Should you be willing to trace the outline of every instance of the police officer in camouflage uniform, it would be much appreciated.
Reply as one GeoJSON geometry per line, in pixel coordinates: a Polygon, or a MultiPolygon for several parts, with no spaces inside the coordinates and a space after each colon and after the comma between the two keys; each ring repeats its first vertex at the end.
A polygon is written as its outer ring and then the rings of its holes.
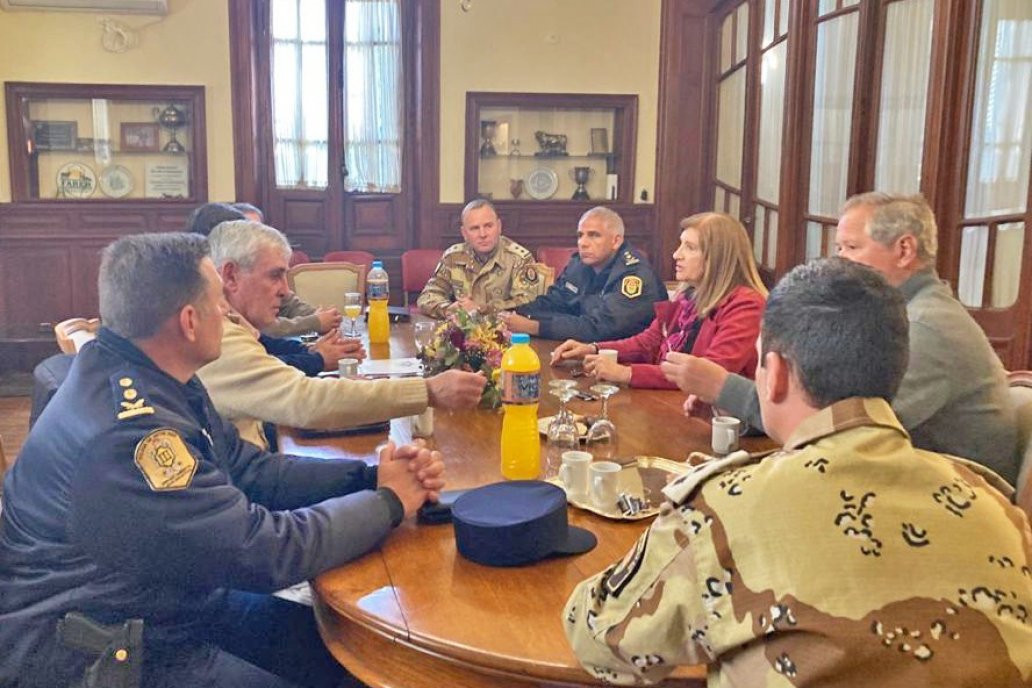
{"type": "Polygon", "coordinates": [[[88,656],[57,642],[56,623],[67,611],[79,611],[106,625],[136,618],[144,620],[143,688],[174,686],[337,687],[350,680],[319,639],[311,608],[266,594],[340,565],[376,547],[408,515],[443,486],[441,458],[419,447],[387,448],[375,469],[361,461],[316,459],[271,454],[241,440],[234,427],[219,417],[194,371],[219,355],[224,316],[222,286],[202,236],[170,233],[125,237],[106,249],[100,270],[100,311],[105,327],[78,355],[67,378],[30,433],[17,462],[5,478],[0,543],[0,686],[64,686],[83,675],[88,656]]]}
{"type": "Polygon", "coordinates": [[[523,332],[549,339],[574,339],[586,343],[624,338],[640,333],[654,318],[653,302],[668,298],[665,286],[644,257],[624,240],[624,224],[619,215],[606,207],[598,206],[587,211],[580,219],[578,225],[578,255],[574,256],[554,285],[543,295],[504,317],[508,326],[513,332],[523,332]]]}
{"type": "Polygon", "coordinates": [[[1027,517],[1008,501],[1009,486],[991,471],[966,460],[916,449],[889,405],[908,363],[908,327],[903,296],[872,269],[835,257],[796,267],[769,296],[763,323],[756,380],[765,428],[785,449],[762,458],[740,452],[702,463],[663,489],[668,500],[653,524],[621,562],[577,586],[564,611],[564,627],[580,662],[596,677],[623,684],[657,682],[680,664],[710,664],[709,686],[1032,686],[1032,533],[1027,517]]]}
{"type": "Polygon", "coordinates": [[[477,199],[465,205],[461,217],[461,231],[464,241],[448,248],[416,302],[425,315],[442,319],[452,310],[461,307],[468,311],[490,311],[511,309],[532,300],[543,291],[540,275],[535,268],[533,255],[521,245],[501,235],[502,224],[493,205],[487,199],[477,199]]]}

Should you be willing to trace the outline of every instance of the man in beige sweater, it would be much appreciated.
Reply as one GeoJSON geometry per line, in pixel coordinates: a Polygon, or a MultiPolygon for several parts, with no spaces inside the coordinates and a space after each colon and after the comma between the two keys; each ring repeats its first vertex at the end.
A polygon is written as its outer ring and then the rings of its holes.
{"type": "Polygon", "coordinates": [[[258,331],[276,319],[283,297],[288,291],[286,276],[291,249],[285,237],[278,230],[256,222],[238,221],[220,224],[210,235],[212,257],[223,281],[224,294],[233,312],[225,323],[221,357],[197,371],[219,412],[237,426],[242,438],[265,448],[268,444],[260,423],[265,422],[312,429],[332,429],[386,420],[390,418],[418,414],[429,406],[452,409],[473,408],[479,401],[486,379],[479,374],[451,370],[427,379],[413,378],[370,381],[329,378],[310,378],[267,353],[258,340],[258,331]]]}

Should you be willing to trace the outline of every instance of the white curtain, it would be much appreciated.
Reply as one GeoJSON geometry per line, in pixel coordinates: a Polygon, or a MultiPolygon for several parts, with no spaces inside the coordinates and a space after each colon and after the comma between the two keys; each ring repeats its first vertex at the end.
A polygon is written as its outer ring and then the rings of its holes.
{"type": "Polygon", "coordinates": [[[764,53],[761,63],[761,94],[756,191],[757,197],[769,203],[777,204],[779,199],[782,133],[783,125],[784,95],[788,40],[786,39],[764,53]]]}
{"type": "Polygon", "coordinates": [[[875,174],[875,188],[888,192],[913,194],[919,192],[920,187],[931,54],[932,27],[934,14],[934,0],[901,0],[888,5],[881,83],[875,174]]]}
{"type": "Polygon", "coordinates": [[[272,53],[272,96],[275,178],[277,187],[298,188],[325,188],[327,184],[328,150],[328,120],[326,20],[324,0],[271,0],[272,53]]]}
{"type": "Polygon", "coordinates": [[[965,217],[978,218],[1024,212],[1029,184],[1030,157],[1032,153],[1032,0],[984,0],[978,60],[965,211],[965,217]]]}
{"type": "Polygon", "coordinates": [[[818,27],[810,169],[809,213],[826,217],[835,217],[846,198],[846,190],[853,101],[858,22],[858,12],[854,11],[820,23],[818,27]]]}
{"type": "Polygon", "coordinates": [[[982,304],[989,228],[983,225],[965,227],[962,232],[960,266],[957,295],[961,302],[970,308],[980,308],[982,304]]]}
{"type": "Polygon", "coordinates": [[[742,65],[720,82],[719,89],[716,176],[722,182],[737,189],[741,189],[745,100],[746,68],[742,65]]]}
{"type": "Polygon", "coordinates": [[[347,172],[345,187],[348,191],[397,193],[401,190],[402,116],[403,93],[401,68],[402,62],[400,1],[396,0],[345,0],[345,138],[344,159],[347,172]]]}

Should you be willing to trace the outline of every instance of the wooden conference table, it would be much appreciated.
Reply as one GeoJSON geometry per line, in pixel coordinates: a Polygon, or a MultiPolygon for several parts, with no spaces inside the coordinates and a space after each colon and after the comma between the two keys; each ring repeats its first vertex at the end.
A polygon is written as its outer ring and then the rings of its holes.
{"type": "MultiPolygon", "coordinates": [[[[576,661],[562,630],[561,610],[576,584],[622,557],[652,520],[619,523],[570,507],[570,522],[596,533],[599,546],[583,555],[551,559],[524,567],[496,568],[473,563],[458,555],[451,525],[425,526],[408,520],[392,533],[381,548],[345,566],[324,573],[313,582],[316,613],[323,638],[334,655],[358,678],[376,688],[466,687],[517,688],[559,685],[599,685],[576,661]]],[[[709,449],[709,424],[682,416],[683,395],[677,391],[624,389],[609,400],[609,412],[618,430],[620,455],[647,455],[684,460],[690,451],[709,449]]],[[[443,452],[449,488],[468,488],[499,481],[501,414],[495,410],[463,412],[436,411],[433,444],[443,452]]],[[[374,447],[386,438],[380,434],[302,440],[286,429],[281,436],[282,449],[289,453],[356,458],[375,462],[374,447]]],[[[569,376],[569,370],[548,367],[548,354],[557,342],[534,339],[533,346],[543,361],[541,416],[554,413],[559,402],[547,392],[549,379],[569,376]]],[[[410,325],[393,325],[391,344],[368,348],[371,358],[411,356],[414,351],[410,325]]],[[[695,686],[705,684],[705,666],[683,667],[664,685],[695,686]]],[[[411,421],[402,418],[391,423],[391,438],[400,443],[411,440],[411,421]]],[[[570,402],[574,412],[598,414],[599,402],[570,402]]],[[[745,440],[746,450],[771,447],[769,439],[745,440]]],[[[582,377],[581,389],[591,384],[582,377]]]]}

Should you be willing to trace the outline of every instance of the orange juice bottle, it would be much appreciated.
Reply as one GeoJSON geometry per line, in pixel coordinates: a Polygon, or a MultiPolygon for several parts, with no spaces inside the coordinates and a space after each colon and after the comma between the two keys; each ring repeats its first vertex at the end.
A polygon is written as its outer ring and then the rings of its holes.
{"type": "Polygon", "coordinates": [[[502,360],[501,388],[504,411],[501,440],[501,472],[506,479],[515,480],[537,479],[540,471],[540,440],[538,436],[537,418],[540,384],[540,360],[529,344],[529,334],[513,334],[512,346],[506,350],[502,360]]]}
{"type": "Polygon", "coordinates": [[[375,260],[368,274],[367,281],[368,321],[368,334],[370,344],[379,344],[388,343],[390,338],[388,309],[389,289],[388,275],[382,266],[382,261],[375,260]]]}

